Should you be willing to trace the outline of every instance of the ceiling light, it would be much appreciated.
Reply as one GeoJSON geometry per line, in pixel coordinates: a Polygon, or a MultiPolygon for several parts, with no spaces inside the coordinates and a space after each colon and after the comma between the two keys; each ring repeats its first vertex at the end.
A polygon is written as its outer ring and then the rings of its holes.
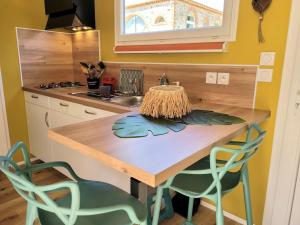
{"type": "Polygon", "coordinates": [[[86,26],[85,26],[84,25],[83,30],[89,30],[93,28],[86,26]]]}

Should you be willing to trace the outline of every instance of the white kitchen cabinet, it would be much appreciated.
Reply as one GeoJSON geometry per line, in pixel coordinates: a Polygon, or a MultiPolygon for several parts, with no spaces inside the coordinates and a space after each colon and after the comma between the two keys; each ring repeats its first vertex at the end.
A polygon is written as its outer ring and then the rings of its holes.
{"type": "MultiPolygon", "coordinates": [[[[52,141],[51,145],[54,159],[54,161],[63,161],[69,163],[72,167],[78,176],[88,180],[92,180],[104,182],[109,183],[122,189],[125,191],[130,192],[130,177],[127,176],[118,171],[106,166],[102,163],[94,159],[87,155],[84,155],[83,153],[73,149],[71,149],[59,143],[52,141]]],[[[57,168],[60,172],[70,177],[67,171],[63,169],[57,168]]]]}
{"type": "Polygon", "coordinates": [[[55,128],[64,126],[76,123],[82,122],[82,119],[71,116],[67,114],[52,110],[50,112],[50,118],[49,116],[50,122],[50,128],[55,128]]]}
{"type": "MultiPolygon", "coordinates": [[[[109,183],[114,185],[128,192],[129,192],[130,188],[130,178],[127,176],[119,172],[104,165],[100,162],[89,157],[73,149],[71,149],[64,145],[54,141],[51,141],[52,152],[53,156],[53,161],[64,161],[69,163],[79,176],[85,179],[100,181],[109,183]]],[[[69,114],[64,113],[71,109],[74,103],[67,102],[63,102],[63,107],[60,103],[56,103],[55,111],[52,106],[51,108],[52,110],[50,116],[51,128],[54,128],[98,118],[102,117],[106,117],[108,115],[115,115],[115,113],[109,112],[88,107],[84,106],[77,108],[78,110],[72,111],[72,116],[69,114]],[[59,108],[58,106],[62,107],[64,108],[59,108]],[[78,117],[74,117],[75,114],[78,117]]],[[[60,172],[68,176],[69,176],[68,172],[61,168],[57,168],[60,172]]],[[[50,104],[54,102],[50,100],[50,104]]],[[[55,102],[58,99],[54,99],[55,102]]]]}
{"type": "Polygon", "coordinates": [[[50,98],[50,106],[51,110],[57,111],[78,118],[80,118],[82,122],[100,118],[109,117],[109,116],[118,115],[115,113],[99,109],[86,106],[67,101],[62,100],[53,98],[50,98]]]}
{"type": "Polygon", "coordinates": [[[29,137],[31,153],[36,157],[44,161],[50,161],[52,160],[52,156],[49,139],[48,138],[48,126],[50,126],[49,119],[49,109],[29,102],[26,102],[26,108],[28,128],[29,137]]]}
{"type": "MultiPolygon", "coordinates": [[[[46,162],[53,161],[64,161],[69,163],[80,177],[87,179],[105,182],[112,184],[128,192],[130,191],[130,178],[127,176],[113,169],[106,166],[100,162],[91,158],[88,156],[73,149],[68,148],[62,144],[53,141],[48,138],[48,130],[47,123],[50,128],[54,128],[100,118],[116,115],[115,113],[78,104],[71,102],[25,92],[27,115],[31,152],[36,157],[46,162]]],[[[64,169],[56,168],[65,175],[69,175],[64,169]]]]}
{"type": "Polygon", "coordinates": [[[99,109],[89,107],[85,106],[84,106],[79,109],[81,110],[78,110],[78,116],[84,120],[82,121],[87,121],[95,119],[107,117],[115,115],[118,115],[115,113],[99,109]]]}
{"type": "MultiPolygon", "coordinates": [[[[79,175],[81,175],[80,170],[77,169],[79,168],[75,168],[76,162],[78,160],[80,160],[80,158],[76,159],[75,161],[73,160],[76,153],[71,152],[69,148],[57,142],[50,140],[48,141],[50,141],[52,156],[53,161],[64,161],[69,163],[77,173],[79,175]]],[[[75,123],[81,122],[81,119],[68,115],[64,113],[53,110],[52,109],[50,118],[51,122],[51,127],[49,128],[55,128],[68,125],[75,123]]],[[[58,170],[62,173],[68,176],[70,176],[68,172],[65,169],[61,168],[55,168],[58,170]]]]}
{"type": "Polygon", "coordinates": [[[25,100],[27,103],[32,103],[32,104],[47,108],[49,108],[49,97],[41,95],[28,92],[24,92],[25,100]]]}

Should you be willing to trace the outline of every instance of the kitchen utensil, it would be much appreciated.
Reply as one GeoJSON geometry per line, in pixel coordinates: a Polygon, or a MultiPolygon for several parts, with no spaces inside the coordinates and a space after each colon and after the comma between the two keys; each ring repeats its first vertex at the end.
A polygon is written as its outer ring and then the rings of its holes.
{"type": "Polygon", "coordinates": [[[84,75],[88,76],[89,74],[89,65],[83,62],[80,62],[81,67],[81,71],[82,71],[84,75]]]}
{"type": "Polygon", "coordinates": [[[105,64],[101,61],[98,63],[99,68],[102,70],[106,68],[105,64]]]}

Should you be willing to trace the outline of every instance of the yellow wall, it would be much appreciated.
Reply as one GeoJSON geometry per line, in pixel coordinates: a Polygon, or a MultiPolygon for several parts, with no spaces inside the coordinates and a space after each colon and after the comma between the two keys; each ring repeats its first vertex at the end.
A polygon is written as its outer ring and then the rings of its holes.
{"type": "Polygon", "coordinates": [[[44,28],[46,19],[44,12],[43,1],[39,0],[0,0],[0,63],[2,70],[3,79],[6,102],[8,120],[10,136],[12,145],[17,141],[22,140],[28,143],[26,119],[24,100],[23,93],[21,89],[21,82],[19,70],[17,45],[15,27],[44,28]]]}
{"type": "MultiPolygon", "coordinates": [[[[259,64],[260,51],[275,51],[277,55],[274,71],[273,83],[259,84],[258,86],[256,108],[268,109],[272,111],[272,117],[264,124],[264,128],[268,131],[268,136],[261,150],[254,160],[253,159],[250,165],[251,186],[253,195],[253,205],[255,224],[260,225],[262,220],[263,211],[268,175],[268,171],[272,144],[275,116],[280,85],[286,38],[291,0],[281,1],[273,1],[272,5],[266,15],[264,23],[264,31],[267,41],[265,44],[259,45],[257,42],[257,33],[258,15],[251,9],[251,0],[240,0],[241,4],[240,11],[237,41],[230,44],[228,53],[173,54],[142,54],[138,55],[132,54],[118,55],[114,54],[112,50],[114,45],[114,8],[112,0],[96,0],[97,28],[101,30],[101,34],[102,56],[103,60],[116,61],[133,61],[156,62],[187,63],[259,64]]],[[[4,86],[8,116],[9,129],[12,143],[21,140],[27,141],[27,130],[25,114],[24,99],[21,89],[15,31],[15,26],[41,29],[45,27],[46,19],[44,12],[43,0],[0,0],[0,62],[4,79],[4,86]]],[[[241,189],[225,197],[225,210],[233,213],[238,216],[244,217],[244,213],[241,189]]]]}
{"type": "MultiPolygon", "coordinates": [[[[188,54],[124,54],[120,55],[114,54],[112,50],[114,45],[114,22],[113,18],[114,12],[114,8],[113,1],[99,0],[96,6],[98,10],[97,17],[97,28],[101,30],[102,59],[109,61],[134,61],[157,62],[185,63],[232,64],[259,64],[260,52],[265,51],[272,51],[276,52],[276,62],[274,68],[274,77],[272,83],[259,83],[257,92],[256,107],[258,108],[271,110],[273,116],[263,126],[268,131],[268,135],[259,153],[252,161],[250,165],[250,173],[254,216],[255,224],[260,225],[262,220],[264,204],[266,193],[271,151],[275,117],[279,93],[287,33],[291,0],[281,1],[273,1],[272,5],[269,10],[265,15],[265,20],[263,26],[266,39],[266,43],[259,45],[257,41],[258,16],[252,9],[250,0],[240,0],[241,4],[240,8],[238,28],[237,41],[230,44],[228,53],[210,53],[188,54]]],[[[224,209],[240,217],[244,217],[244,212],[241,188],[225,198],[224,209]]]]}

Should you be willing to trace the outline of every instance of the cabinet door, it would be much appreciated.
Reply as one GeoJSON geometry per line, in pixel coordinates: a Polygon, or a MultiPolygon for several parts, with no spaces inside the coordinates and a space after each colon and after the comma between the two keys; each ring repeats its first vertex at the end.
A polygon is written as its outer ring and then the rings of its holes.
{"type": "Polygon", "coordinates": [[[36,157],[46,162],[51,161],[52,161],[52,157],[50,143],[48,137],[48,127],[50,126],[49,121],[49,109],[46,108],[38,105],[27,102],[26,103],[27,121],[28,127],[30,146],[31,153],[36,157]]]}
{"type": "Polygon", "coordinates": [[[50,119],[51,129],[54,128],[60,127],[76,123],[82,122],[82,120],[78,118],[71,116],[67,114],[52,110],[51,109],[50,115],[50,119]]]}
{"type": "MultiPolygon", "coordinates": [[[[69,163],[79,176],[80,174],[81,176],[78,166],[78,162],[81,162],[81,157],[77,157],[78,153],[73,150],[70,149],[66,146],[52,140],[49,140],[51,143],[52,152],[53,156],[53,161],[63,161],[69,163]]],[[[51,118],[50,116],[51,122],[51,128],[55,128],[64,126],[69,125],[75,123],[82,122],[80,121],[82,120],[77,118],[61,112],[53,110],[51,110],[51,118]]],[[[62,168],[55,168],[59,171],[67,176],[71,178],[66,170],[62,168]]]]}

